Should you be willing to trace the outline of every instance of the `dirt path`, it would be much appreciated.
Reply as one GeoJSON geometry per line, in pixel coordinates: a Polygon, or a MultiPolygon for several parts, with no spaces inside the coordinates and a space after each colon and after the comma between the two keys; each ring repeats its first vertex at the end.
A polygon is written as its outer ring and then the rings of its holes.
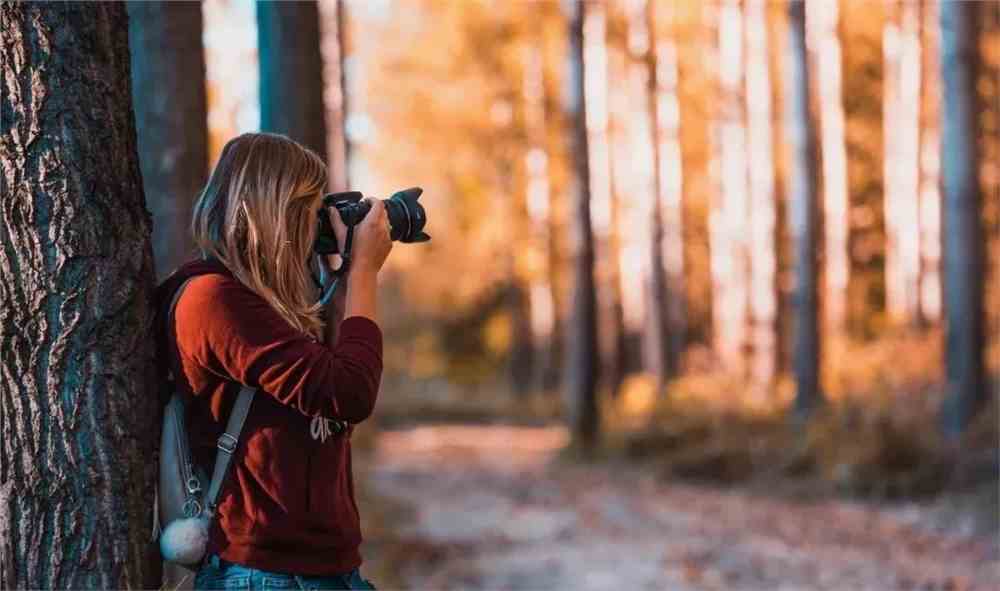
{"type": "Polygon", "coordinates": [[[988,536],[934,532],[915,523],[919,511],[826,500],[800,504],[752,495],[738,489],[727,490],[661,482],[636,468],[606,466],[571,466],[551,461],[567,439],[563,429],[489,426],[429,426],[381,433],[370,477],[377,492],[413,507],[413,519],[401,532],[421,558],[409,562],[401,574],[407,585],[415,588],[520,589],[839,589],[847,590],[936,589],[1000,589],[1000,555],[996,541],[988,536]]]}

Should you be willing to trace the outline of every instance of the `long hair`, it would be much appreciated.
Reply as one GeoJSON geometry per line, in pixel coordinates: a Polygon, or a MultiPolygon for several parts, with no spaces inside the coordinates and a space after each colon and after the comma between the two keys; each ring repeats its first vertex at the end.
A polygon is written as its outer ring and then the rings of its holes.
{"type": "Polygon", "coordinates": [[[327,178],[326,166],[318,155],[283,135],[267,133],[245,133],[228,141],[194,208],[191,227],[194,240],[203,253],[218,258],[239,281],[262,297],[293,326],[305,333],[319,337],[323,328],[315,286],[309,273],[308,262],[316,232],[316,217],[327,178]]]}

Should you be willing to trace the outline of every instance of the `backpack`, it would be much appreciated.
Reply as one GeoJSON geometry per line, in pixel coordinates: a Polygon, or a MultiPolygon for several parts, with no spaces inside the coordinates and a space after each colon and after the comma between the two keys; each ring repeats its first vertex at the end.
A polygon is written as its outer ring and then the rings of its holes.
{"type": "MultiPolygon", "coordinates": [[[[209,530],[215,511],[219,493],[228,471],[256,390],[248,386],[242,387],[227,422],[225,430],[218,439],[215,463],[210,476],[204,468],[196,465],[191,455],[185,420],[185,412],[189,397],[179,389],[171,369],[167,377],[169,401],[163,411],[159,464],[159,471],[154,514],[153,538],[158,540],[161,554],[165,562],[165,581],[170,589],[181,588],[176,584],[192,581],[205,553],[209,530]]],[[[172,297],[165,325],[168,356],[176,354],[175,325],[175,308],[180,295],[192,277],[183,281],[172,297]]]]}

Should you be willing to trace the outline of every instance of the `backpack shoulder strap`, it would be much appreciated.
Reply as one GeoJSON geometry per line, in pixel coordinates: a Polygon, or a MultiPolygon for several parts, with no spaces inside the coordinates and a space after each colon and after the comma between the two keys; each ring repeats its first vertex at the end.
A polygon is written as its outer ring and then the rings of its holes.
{"type": "Polygon", "coordinates": [[[243,385],[228,419],[225,432],[221,434],[217,442],[216,460],[205,500],[205,509],[209,516],[214,515],[218,496],[229,469],[235,451],[247,416],[257,388],[243,385]]]}

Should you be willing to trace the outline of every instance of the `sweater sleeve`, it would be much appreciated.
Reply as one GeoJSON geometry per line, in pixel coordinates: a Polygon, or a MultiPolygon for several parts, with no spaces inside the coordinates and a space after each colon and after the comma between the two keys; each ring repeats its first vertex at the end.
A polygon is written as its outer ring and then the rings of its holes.
{"type": "Polygon", "coordinates": [[[176,305],[177,344],[181,354],[202,367],[268,393],[280,402],[308,416],[322,416],[354,423],[362,422],[373,412],[382,373],[382,335],[378,325],[366,317],[356,316],[342,320],[336,344],[331,349],[317,342],[293,327],[262,298],[233,278],[212,274],[192,280],[176,305]]]}

